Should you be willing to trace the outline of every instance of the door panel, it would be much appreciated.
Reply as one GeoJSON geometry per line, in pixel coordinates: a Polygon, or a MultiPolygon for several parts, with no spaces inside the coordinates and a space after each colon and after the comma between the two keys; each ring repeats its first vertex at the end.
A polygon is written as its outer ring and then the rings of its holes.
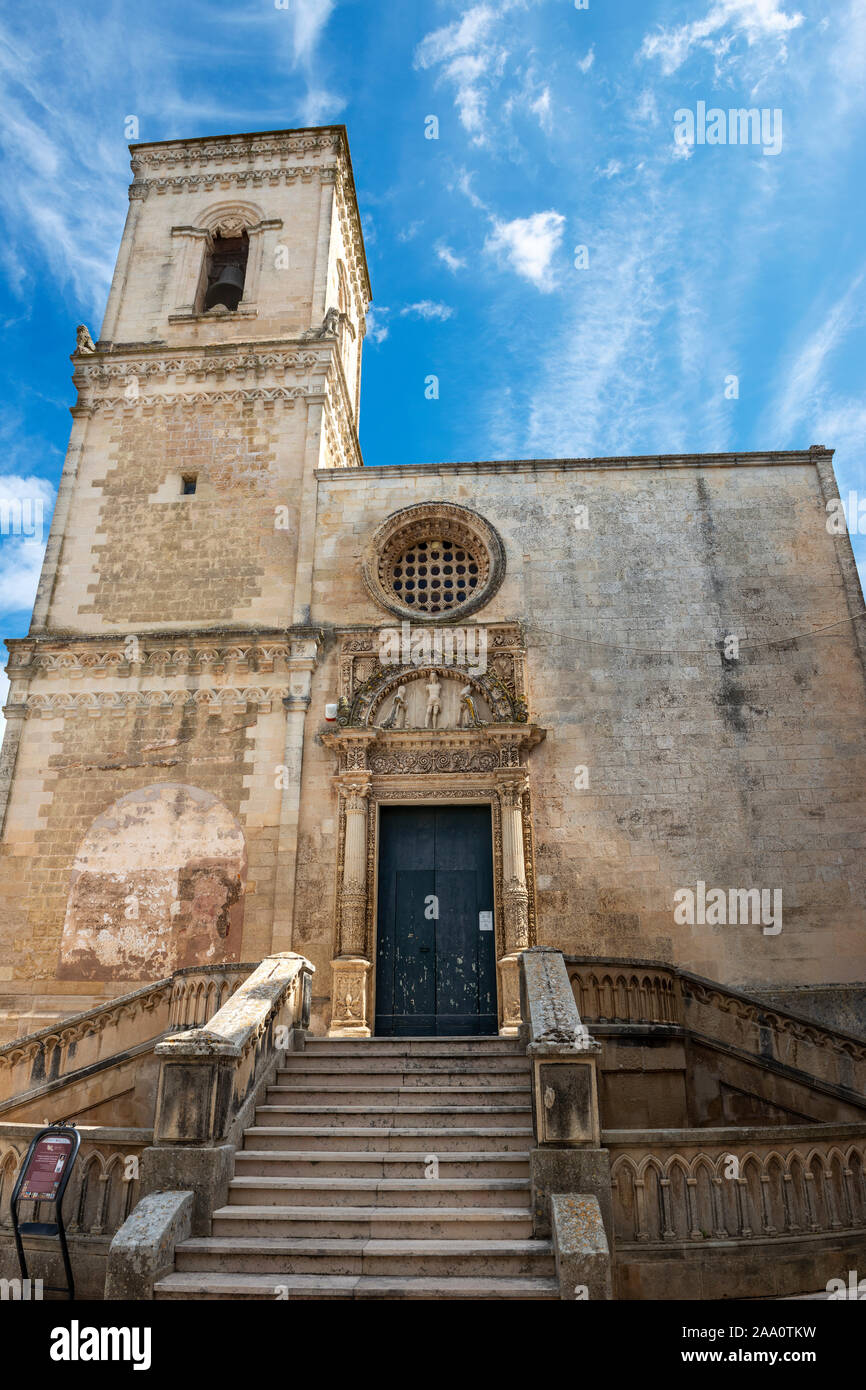
{"type": "Polygon", "coordinates": [[[376,992],[376,1032],[381,1035],[424,1036],[440,1034],[465,1035],[497,1032],[495,953],[495,932],[479,929],[493,920],[492,838],[489,806],[455,807],[386,807],[381,810],[376,992]]]}

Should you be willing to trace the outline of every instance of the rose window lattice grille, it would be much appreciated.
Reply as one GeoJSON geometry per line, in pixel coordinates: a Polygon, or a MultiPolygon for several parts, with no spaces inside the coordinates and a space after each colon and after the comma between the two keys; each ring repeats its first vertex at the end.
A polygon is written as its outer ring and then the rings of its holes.
{"type": "Polygon", "coordinates": [[[384,576],[385,582],[397,599],[425,613],[434,614],[448,611],[466,602],[487,580],[488,564],[481,548],[439,537],[431,537],[411,544],[389,562],[384,576]]]}
{"type": "Polygon", "coordinates": [[[370,590],[381,604],[399,614],[433,621],[438,615],[448,615],[452,620],[485,604],[499,586],[504,570],[504,552],[498,534],[481,516],[454,504],[430,503],[408,508],[387,519],[374,538],[365,563],[365,576],[370,590]]]}

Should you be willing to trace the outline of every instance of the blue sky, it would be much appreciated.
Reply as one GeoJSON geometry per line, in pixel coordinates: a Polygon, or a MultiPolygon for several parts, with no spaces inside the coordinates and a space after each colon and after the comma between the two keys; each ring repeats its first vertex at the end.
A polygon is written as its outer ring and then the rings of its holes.
{"type": "MultiPolygon", "coordinates": [[[[361,436],[366,463],[835,446],[839,489],[866,498],[864,362],[866,335],[866,248],[863,237],[866,178],[866,5],[858,0],[590,0],[585,9],[568,0],[247,0],[246,4],[45,2],[0,18],[2,361],[0,498],[41,499],[47,524],[69,432],[70,353],[79,319],[97,336],[127,206],[129,170],[125,121],[137,116],[141,141],[341,121],[348,127],[375,297],[365,351],[361,436]],[[782,149],[766,155],[760,145],[685,145],[675,140],[675,115],[699,104],[782,111],[782,149]],[[439,400],[424,398],[428,375],[439,377],[439,400]]],[[[26,633],[42,554],[41,542],[0,535],[0,622],[4,637],[26,633]]],[[[866,536],[853,535],[861,571],[866,567],[866,536]]]]}

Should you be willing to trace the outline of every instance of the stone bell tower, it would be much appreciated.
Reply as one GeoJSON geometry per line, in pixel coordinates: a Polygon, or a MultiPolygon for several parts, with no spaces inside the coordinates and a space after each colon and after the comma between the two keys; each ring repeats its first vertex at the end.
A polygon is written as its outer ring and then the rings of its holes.
{"type": "Polygon", "coordinates": [[[360,467],[357,435],[362,341],[370,291],[345,129],[328,127],[133,145],[130,205],[100,337],[80,328],[73,360],[77,392],[71,436],[29,636],[10,643],[10,693],[0,779],[3,891],[0,900],[0,1016],[37,1023],[81,1007],[186,963],[229,958],[250,960],[289,946],[303,725],[322,635],[309,626],[315,531],[315,470],[360,467]]]}

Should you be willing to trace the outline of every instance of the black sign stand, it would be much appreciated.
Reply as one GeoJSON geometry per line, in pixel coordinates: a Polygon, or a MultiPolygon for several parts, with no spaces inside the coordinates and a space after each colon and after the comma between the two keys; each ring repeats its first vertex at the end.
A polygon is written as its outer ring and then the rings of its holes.
{"type": "Polygon", "coordinates": [[[73,1122],[59,1122],[42,1129],[31,1141],[12,1193],[11,1210],[16,1248],[22,1280],[29,1279],[21,1235],[59,1236],[67,1287],[44,1286],[49,1293],[65,1293],[69,1300],[74,1299],[74,1283],[62,1214],[63,1197],[80,1147],[81,1137],[73,1122]],[[30,1221],[18,1223],[18,1200],[54,1202],[57,1220],[53,1222],[30,1221]],[[51,1150],[51,1138],[64,1139],[69,1146],[67,1154],[51,1150]]]}

